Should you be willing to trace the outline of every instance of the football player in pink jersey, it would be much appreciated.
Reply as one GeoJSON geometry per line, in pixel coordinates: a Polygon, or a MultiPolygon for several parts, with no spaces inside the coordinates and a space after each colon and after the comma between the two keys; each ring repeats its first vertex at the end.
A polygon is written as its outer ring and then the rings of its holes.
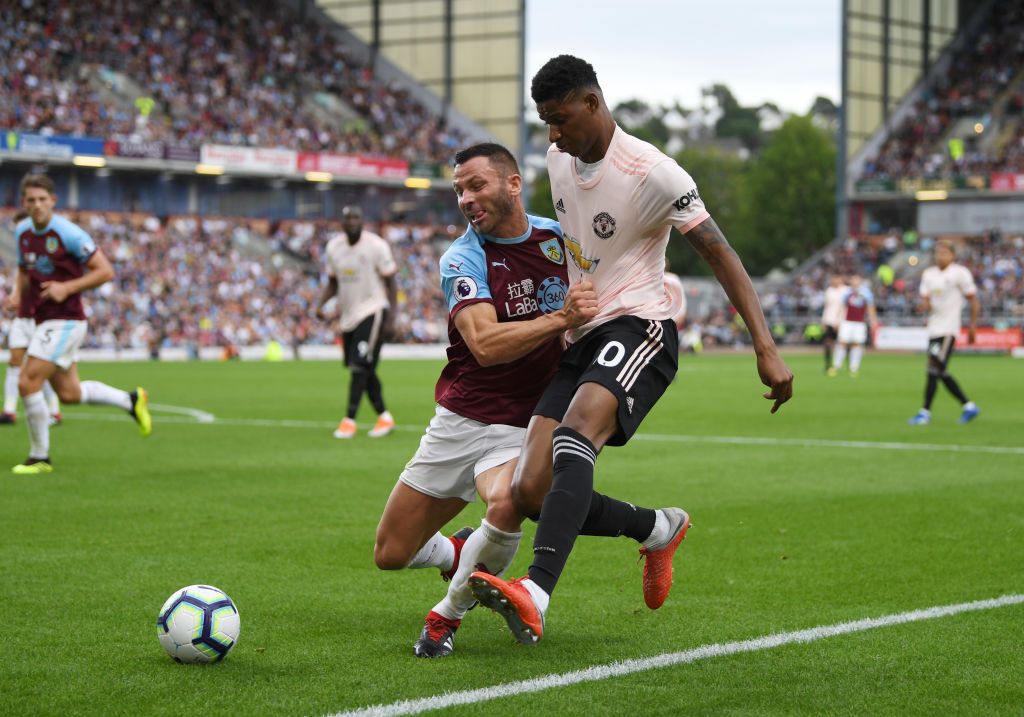
{"type": "Polygon", "coordinates": [[[672,582],[672,558],[691,521],[682,508],[644,509],[594,491],[594,463],[603,446],[625,444],[675,376],[678,358],[674,306],[664,287],[665,252],[671,227],[675,225],[710,266],[751,332],[760,380],[771,389],[763,396],[772,402],[772,414],[792,396],[793,374],[779,356],[756,293],[742,263],[704,207],[695,183],[681,167],[653,146],[625,133],[614,121],[590,63],[565,54],[548,61],[533,78],[531,93],[540,118],[549,128],[548,166],[554,207],[571,261],[568,266],[570,284],[586,277],[593,283],[599,305],[595,318],[566,334],[570,344],[555,375],[534,411],[511,489],[519,512],[538,519],[533,561],[525,578],[510,582],[480,571],[469,578],[476,599],[503,615],[519,643],[534,644],[541,638],[548,602],[578,535],[628,536],[638,541],[645,561],[643,583],[644,602],[653,609],[661,606],[672,582]]]}

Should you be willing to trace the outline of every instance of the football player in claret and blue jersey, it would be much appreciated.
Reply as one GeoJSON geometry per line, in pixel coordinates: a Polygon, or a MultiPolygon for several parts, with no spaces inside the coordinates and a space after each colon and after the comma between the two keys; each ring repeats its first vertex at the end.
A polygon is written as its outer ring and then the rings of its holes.
{"type": "Polygon", "coordinates": [[[14,473],[25,474],[49,473],[53,470],[50,459],[49,442],[50,414],[41,389],[48,379],[63,404],[89,403],[118,406],[135,419],[143,436],[148,436],[152,428],[146,392],[141,388],[129,393],[97,381],[80,381],[77,368],[78,352],[87,330],[81,292],[101,285],[115,277],[110,263],[88,233],[72,222],[54,214],[57,196],[54,181],[45,175],[28,175],[21,181],[21,202],[28,215],[16,228],[19,292],[35,309],[35,326],[28,346],[26,360],[19,378],[18,388],[24,404],[30,440],[29,459],[11,468],[14,473]]]}

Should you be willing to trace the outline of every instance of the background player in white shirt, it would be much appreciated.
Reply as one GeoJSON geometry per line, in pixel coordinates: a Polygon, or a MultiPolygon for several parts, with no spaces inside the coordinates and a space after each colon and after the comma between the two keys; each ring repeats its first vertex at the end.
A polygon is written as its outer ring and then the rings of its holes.
{"type": "Polygon", "coordinates": [[[838,334],[838,327],[842,320],[844,312],[842,301],[843,295],[846,288],[841,274],[833,272],[830,276],[830,285],[825,289],[823,307],[821,320],[823,329],[822,339],[824,348],[825,366],[826,371],[832,368],[832,354],[838,334]]]}
{"type": "Polygon", "coordinates": [[[677,308],[664,287],[665,252],[671,228],[675,225],[707,262],[751,331],[760,379],[771,390],[763,396],[773,401],[772,412],[792,396],[793,375],[778,354],[754,288],[740,260],[702,204],[694,181],[678,164],[651,145],[629,135],[616,125],[590,63],[564,54],[547,62],[533,79],[531,93],[541,120],[549,126],[548,170],[552,186],[552,199],[567,251],[570,284],[589,278],[597,294],[598,312],[592,321],[566,333],[570,344],[555,375],[534,411],[512,488],[518,512],[538,519],[533,562],[525,579],[508,582],[480,571],[469,578],[478,601],[504,616],[517,640],[528,645],[540,640],[547,603],[578,535],[627,536],[640,542],[645,559],[643,589],[646,604],[653,609],[661,606],[672,582],[672,558],[690,523],[687,513],[680,508],[646,509],[602,495],[593,489],[595,456],[606,445],[624,445],[673,379],[678,363],[678,332],[672,318],[677,308]]]}
{"type": "Polygon", "coordinates": [[[979,408],[966,397],[959,385],[946,369],[952,355],[955,341],[961,330],[961,310],[965,298],[970,304],[970,322],[968,330],[968,344],[975,344],[977,321],[980,306],[973,277],[968,269],[962,265],[955,263],[955,246],[949,240],[939,240],[934,249],[935,264],[924,271],[920,282],[921,310],[928,313],[928,329],[929,339],[927,377],[923,408],[907,422],[913,425],[930,424],[931,414],[930,409],[940,378],[949,391],[963,405],[959,423],[967,423],[978,416],[979,408]]]}
{"type": "Polygon", "coordinates": [[[347,412],[334,433],[335,438],[354,438],[357,429],[355,417],[364,393],[368,396],[378,416],[375,426],[369,432],[370,437],[381,437],[393,431],[394,420],[384,403],[381,384],[376,369],[383,341],[393,335],[393,309],[396,299],[396,283],[394,278],[398,268],[389,244],[378,235],[364,230],[362,209],[347,205],[342,211],[343,233],[332,238],[326,245],[325,253],[328,281],[317,309],[317,317],[324,319],[323,305],[336,296],[339,305],[345,364],[351,372],[347,412]]]}

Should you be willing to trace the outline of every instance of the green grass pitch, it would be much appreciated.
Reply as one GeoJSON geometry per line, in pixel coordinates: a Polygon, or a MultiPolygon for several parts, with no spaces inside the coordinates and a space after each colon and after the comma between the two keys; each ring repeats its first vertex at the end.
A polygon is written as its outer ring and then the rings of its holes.
{"type": "MultiPolygon", "coordinates": [[[[348,377],[335,362],[83,364],[81,374],[126,388],[144,385],[157,406],[153,437],[142,440],[130,419],[103,406],[70,407],[51,437],[55,473],[39,478],[2,473],[0,492],[0,715],[321,715],[483,687],[795,630],[1024,592],[1024,415],[1021,407],[1023,362],[1004,357],[956,356],[950,368],[982,410],[976,422],[958,426],[959,407],[940,386],[930,427],[907,426],[924,390],[924,357],[868,354],[858,378],[824,376],[818,353],[786,356],[796,375],[795,398],[772,417],[749,354],[682,356],[679,377],[627,447],[606,449],[597,462],[596,485],[602,492],[646,506],[680,505],[690,511],[694,525],[676,558],[676,586],[660,611],[643,606],[636,545],[628,539],[580,538],[553,599],[544,640],[533,649],[515,645],[502,620],[484,609],[471,610],[455,638],[455,654],[442,660],[417,660],[410,652],[426,614],[446,589],[435,570],[380,572],[372,563],[373,534],[384,502],[431,415],[439,361],[386,361],[381,368],[387,398],[400,430],[381,440],[364,436],[374,417],[365,405],[358,439],[340,442],[330,436],[343,410],[348,377]],[[241,615],[241,639],[224,662],[206,667],[175,664],[156,641],[156,613],[171,591],[194,582],[216,585],[234,598],[241,615]],[[214,422],[201,422],[183,409],[213,414],[214,422]]],[[[831,714],[1021,714],[1024,696],[1024,605],[1013,605],[684,664],[449,709],[444,714],[532,715],[831,714]]],[[[0,427],[0,460],[11,466],[27,456],[27,435],[21,416],[16,427],[0,427]]],[[[533,527],[530,523],[510,575],[520,576],[529,564],[533,527]]],[[[475,503],[448,528],[478,524],[482,509],[475,503]]]]}

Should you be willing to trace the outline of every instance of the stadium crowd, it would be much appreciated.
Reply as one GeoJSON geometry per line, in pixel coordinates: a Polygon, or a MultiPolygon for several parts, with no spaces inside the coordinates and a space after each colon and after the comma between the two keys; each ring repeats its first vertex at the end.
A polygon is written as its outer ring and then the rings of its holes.
{"type": "Polygon", "coordinates": [[[949,72],[942,75],[926,89],[904,122],[894,129],[875,157],[868,161],[862,173],[863,179],[892,179],[906,177],[949,177],[1005,171],[1013,172],[1024,171],[1024,89],[1021,78],[1024,61],[1024,6],[1014,0],[997,0],[991,7],[981,30],[953,59],[949,72]],[[962,153],[951,153],[942,141],[953,122],[966,117],[982,119],[1001,97],[1005,102],[1004,111],[1007,121],[1017,127],[1015,134],[993,152],[982,150],[967,141],[962,153]]]}
{"type": "MultiPolygon", "coordinates": [[[[848,238],[833,249],[824,253],[814,265],[794,278],[790,284],[763,297],[766,313],[772,321],[785,325],[797,326],[820,317],[829,276],[833,271],[847,276],[855,272],[866,278],[873,293],[880,322],[908,325],[922,322],[924,317],[917,313],[920,272],[930,264],[934,238],[918,237],[915,231],[901,232],[895,229],[884,236],[865,238],[848,238]]],[[[980,236],[964,237],[958,242],[957,262],[966,266],[974,276],[978,288],[982,319],[995,323],[1010,321],[1019,325],[1024,319],[1024,236],[1005,237],[995,230],[980,236]]]]}
{"type": "MultiPolygon", "coordinates": [[[[63,213],[88,231],[115,267],[116,279],[94,291],[85,304],[91,328],[85,348],[185,347],[193,350],[214,345],[228,349],[276,340],[285,345],[336,343],[336,324],[318,321],[313,314],[322,291],[321,265],[313,261],[282,261],[280,253],[252,251],[256,247],[274,245],[267,220],[184,216],[172,216],[163,221],[152,215],[74,211],[63,213]]],[[[447,311],[437,277],[438,260],[437,236],[445,246],[457,229],[395,224],[376,228],[391,241],[399,268],[396,343],[430,343],[446,341],[447,311]]],[[[327,238],[342,230],[340,222],[291,222],[276,228],[273,235],[279,243],[292,236],[305,236],[310,258],[319,257],[327,238]]],[[[15,270],[0,263],[0,302],[10,290],[15,270]]]]}
{"type": "MultiPolygon", "coordinates": [[[[330,237],[342,231],[340,221],[285,220],[275,224],[263,219],[174,216],[162,220],[150,214],[71,211],[63,213],[90,233],[114,265],[117,279],[99,288],[86,302],[91,328],[86,347],[105,348],[218,347],[228,349],[276,340],[285,345],[336,343],[336,326],[316,320],[313,310],[322,291],[322,251],[330,237]]],[[[845,239],[783,287],[762,295],[763,306],[780,342],[803,342],[803,327],[819,318],[830,272],[848,275],[855,272],[869,279],[881,322],[909,325],[924,320],[916,311],[919,272],[929,264],[933,239],[893,230],[884,236],[845,239]]],[[[447,311],[436,273],[440,254],[464,227],[367,223],[367,228],[389,240],[399,265],[395,343],[444,343],[447,339],[447,311]]],[[[962,240],[957,259],[972,271],[979,289],[983,320],[1024,322],[1024,237],[991,233],[962,240]]],[[[749,339],[732,307],[713,304],[705,315],[688,317],[682,332],[684,346],[740,345],[749,339]]],[[[15,268],[0,261],[0,302],[10,290],[15,268]]],[[[8,221],[14,209],[0,210],[0,220],[8,221]]]]}
{"type": "Polygon", "coordinates": [[[89,3],[0,0],[0,128],[46,134],[89,136],[126,141],[163,141],[193,147],[205,142],[377,156],[410,160],[445,161],[465,139],[401,88],[380,82],[355,50],[344,45],[330,30],[312,21],[300,22],[286,7],[271,3],[208,3],[197,0],[95,0],[89,3]],[[101,70],[121,72],[144,90],[135,107],[125,108],[109,101],[85,80],[101,70]],[[342,124],[312,109],[321,94],[333,95],[354,110],[359,119],[342,124]],[[267,42],[252,43],[254,37],[267,37],[267,42]]]}

